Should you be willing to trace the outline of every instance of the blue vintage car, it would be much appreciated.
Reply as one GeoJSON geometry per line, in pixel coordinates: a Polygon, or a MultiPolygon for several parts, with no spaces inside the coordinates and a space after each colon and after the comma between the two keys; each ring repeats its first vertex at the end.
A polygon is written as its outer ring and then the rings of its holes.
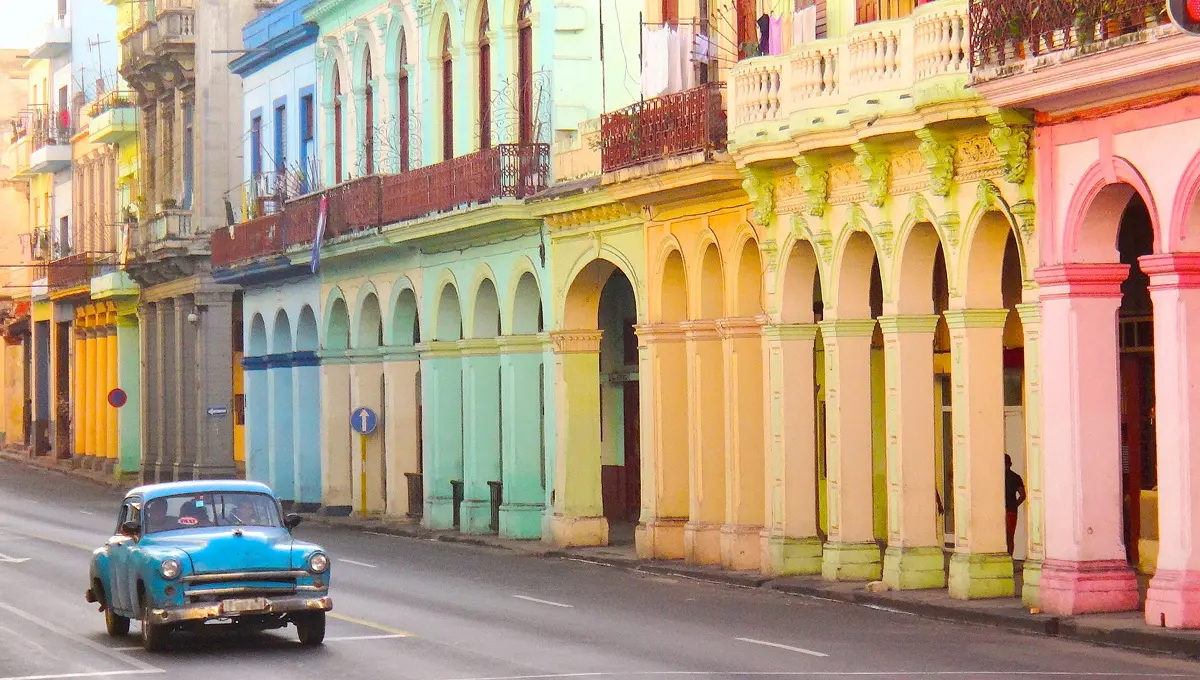
{"type": "Polygon", "coordinates": [[[87,602],[99,603],[109,635],[127,635],[132,618],[140,619],[142,645],[149,651],[161,649],[172,629],[197,629],[210,623],[225,623],[256,629],[282,628],[295,623],[302,645],[320,645],[325,637],[325,613],[331,609],[329,557],[320,546],[298,540],[290,532],[302,519],[293,513],[284,516],[279,502],[267,485],[246,481],[190,481],[139,486],[128,492],[119,510],[116,534],[92,554],[87,602]]]}

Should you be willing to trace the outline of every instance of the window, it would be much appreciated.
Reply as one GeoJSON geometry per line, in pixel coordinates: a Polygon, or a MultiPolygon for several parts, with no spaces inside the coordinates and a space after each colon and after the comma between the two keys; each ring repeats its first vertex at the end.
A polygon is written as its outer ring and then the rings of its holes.
{"type": "Polygon", "coordinates": [[[273,129],[274,139],[274,163],[276,173],[283,174],[286,170],[287,153],[286,142],[287,138],[286,111],[286,104],[281,104],[275,108],[274,113],[273,129]]]}
{"type": "Polygon", "coordinates": [[[261,116],[253,116],[251,124],[250,144],[251,146],[251,177],[255,179],[261,175],[262,171],[262,121],[261,116]]]}
{"type": "Polygon", "coordinates": [[[342,168],[343,155],[342,140],[342,110],[341,97],[342,93],[340,75],[335,64],[333,89],[334,99],[334,128],[333,132],[334,138],[334,183],[342,183],[342,168]]]}
{"type": "Polygon", "coordinates": [[[67,0],[58,0],[58,18],[61,20],[66,18],[67,14],[67,0]]]}
{"type": "Polygon", "coordinates": [[[399,61],[398,88],[399,99],[398,112],[398,125],[400,164],[400,171],[406,171],[410,169],[409,148],[410,129],[409,125],[410,109],[410,99],[409,76],[407,68],[408,61],[407,48],[405,36],[401,34],[399,61]]]}
{"type": "Polygon", "coordinates": [[[364,57],[365,61],[365,103],[363,135],[363,142],[365,165],[364,173],[368,175],[375,173],[374,147],[374,97],[372,83],[372,66],[370,50],[366,48],[364,57]]]}
{"type": "Polygon", "coordinates": [[[277,505],[271,497],[261,493],[245,492],[211,492],[156,498],[147,502],[145,506],[146,533],[216,526],[261,526],[276,527],[281,526],[277,505]]]}
{"type": "Polygon", "coordinates": [[[535,142],[533,99],[533,70],[532,47],[531,0],[524,0],[521,5],[518,17],[518,73],[519,101],[518,105],[519,143],[528,144],[535,142]]]}
{"type": "Polygon", "coordinates": [[[479,53],[479,80],[478,85],[480,150],[485,150],[491,148],[491,72],[490,47],[488,33],[490,28],[487,4],[483,3],[478,31],[479,53]]]}
{"type": "Polygon", "coordinates": [[[674,24],[678,22],[679,18],[679,5],[678,0],[662,0],[661,10],[662,14],[662,21],[666,24],[674,24]]]}
{"type": "MultiPolygon", "coordinates": [[[[313,154],[314,136],[314,97],[310,94],[301,97],[300,106],[300,147],[299,151],[301,171],[304,177],[308,177],[309,171],[308,164],[313,154]]],[[[308,188],[306,184],[302,189],[302,193],[307,193],[308,188]]]]}
{"type": "Polygon", "coordinates": [[[453,63],[451,49],[451,37],[449,21],[447,17],[444,21],[442,41],[443,48],[442,53],[442,124],[443,160],[451,160],[454,156],[453,127],[454,123],[453,110],[453,63]]]}

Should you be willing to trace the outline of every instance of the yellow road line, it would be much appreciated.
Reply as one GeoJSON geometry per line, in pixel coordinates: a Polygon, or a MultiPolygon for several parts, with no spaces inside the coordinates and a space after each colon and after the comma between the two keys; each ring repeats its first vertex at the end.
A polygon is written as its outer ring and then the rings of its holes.
{"type": "Polygon", "coordinates": [[[415,637],[415,634],[410,632],[380,624],[349,616],[335,612],[328,612],[328,616],[339,620],[354,624],[371,628],[391,634],[406,637],[415,637]]]}

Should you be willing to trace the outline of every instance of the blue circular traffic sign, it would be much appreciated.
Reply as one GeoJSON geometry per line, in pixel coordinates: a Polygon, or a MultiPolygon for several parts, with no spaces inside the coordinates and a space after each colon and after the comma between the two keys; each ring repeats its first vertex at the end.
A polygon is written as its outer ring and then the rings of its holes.
{"type": "Polygon", "coordinates": [[[371,434],[377,428],[377,416],[375,412],[369,408],[365,407],[359,407],[352,412],[351,417],[351,426],[354,431],[360,434],[365,435],[371,434]]]}

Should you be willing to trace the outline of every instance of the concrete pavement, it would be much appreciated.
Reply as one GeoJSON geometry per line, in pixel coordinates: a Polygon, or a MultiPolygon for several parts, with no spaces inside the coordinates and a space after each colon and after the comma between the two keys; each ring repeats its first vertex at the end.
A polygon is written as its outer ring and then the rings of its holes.
{"type": "Polygon", "coordinates": [[[739,588],[576,561],[535,559],[508,551],[352,531],[305,524],[296,533],[325,545],[333,558],[334,618],[330,621],[327,644],[315,651],[299,648],[292,628],[242,639],[222,634],[177,638],[165,654],[144,654],[134,636],[115,640],[104,633],[102,616],[83,599],[89,552],[112,533],[119,492],[79,480],[0,461],[0,680],[77,678],[175,674],[208,679],[318,677],[431,680],[523,680],[814,677],[1111,678],[1200,677],[1199,663],[981,627],[967,626],[766,590],[739,588]]]}

